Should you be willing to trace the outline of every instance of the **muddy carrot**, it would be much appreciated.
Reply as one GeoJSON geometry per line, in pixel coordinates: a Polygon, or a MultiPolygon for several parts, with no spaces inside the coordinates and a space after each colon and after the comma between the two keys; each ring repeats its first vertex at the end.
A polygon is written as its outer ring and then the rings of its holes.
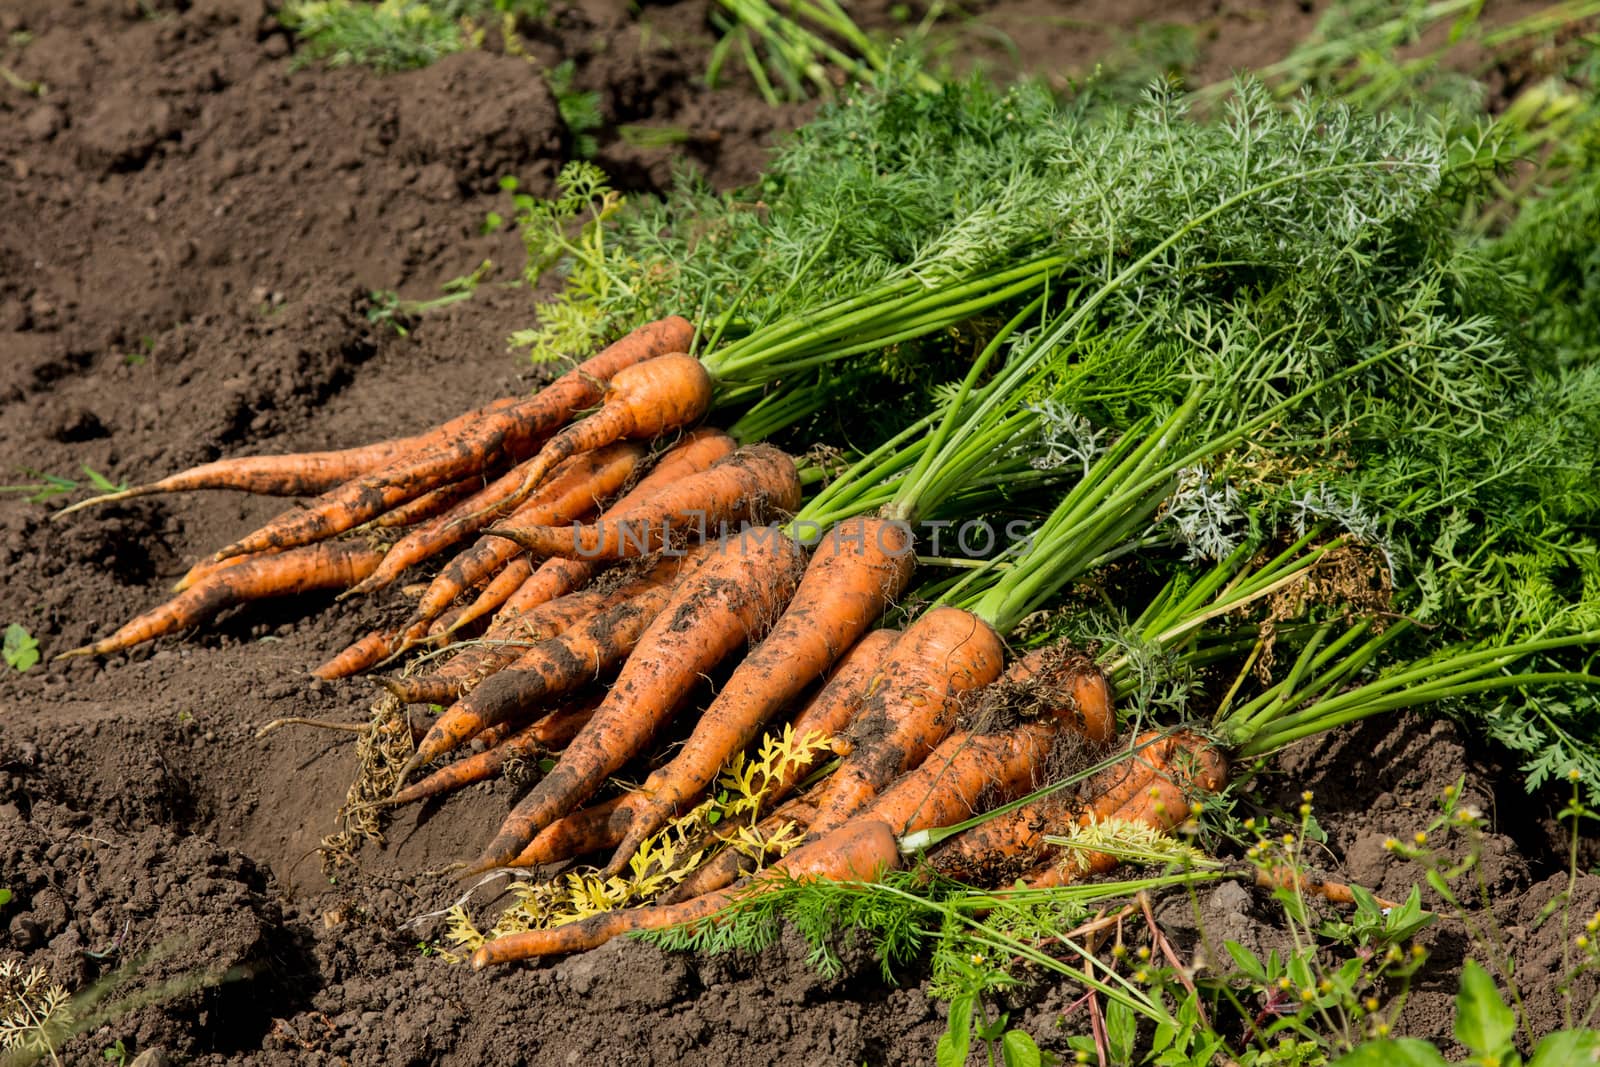
{"type": "MultiPolygon", "coordinates": [[[[629,513],[665,486],[691,474],[704,471],[738,447],[732,438],[718,429],[702,428],[689,433],[678,444],[666,451],[645,476],[602,514],[602,521],[612,521],[629,513]]],[[[584,585],[598,569],[593,562],[551,559],[539,565],[518,590],[503,603],[502,611],[507,617],[524,612],[584,585]]],[[[483,557],[508,559],[523,551],[520,545],[503,538],[485,535],[478,545],[447,565],[418,602],[418,617],[429,617],[441,611],[471,583],[470,574],[481,565],[477,555],[481,547],[483,557]]]]}
{"type": "Polygon", "coordinates": [[[589,796],[609,776],[637,754],[695,687],[699,680],[739,646],[758,637],[783,608],[798,581],[802,558],[795,543],[771,530],[753,530],[709,546],[702,562],[675,588],[670,602],[641,638],[593,720],[571,744],[553,770],[518,804],[472,870],[483,871],[513,859],[540,830],[589,796]]]}
{"type": "Polygon", "coordinates": [[[548,441],[524,469],[521,485],[509,499],[520,499],[535,489],[556,466],[569,457],[621,440],[650,438],[693,425],[709,411],[713,396],[713,383],[702,362],[680,351],[667,354],[620,369],[609,380],[600,410],[564,429],[548,441]]]}
{"type": "Polygon", "coordinates": [[[640,328],[546,386],[534,397],[483,416],[453,436],[432,447],[405,456],[365,476],[344,483],[310,502],[307,507],[283,514],[264,527],[217,552],[218,559],[268,548],[310,543],[343,532],[437,486],[485,471],[500,457],[525,455],[534,444],[554,433],[577,412],[600,401],[606,383],[620,370],[660,354],[681,350],[692,338],[692,326],[676,316],[640,328]]]}
{"type": "Polygon", "coordinates": [[[477,685],[441,715],[401,772],[401,778],[511,714],[570,692],[626,659],[642,636],[674,598],[674,588],[686,566],[691,570],[700,566],[698,555],[661,560],[642,576],[608,594],[605,607],[577,625],[531,647],[509,666],[477,685]]]}
{"type": "Polygon", "coordinates": [[[682,479],[665,488],[637,509],[618,519],[588,525],[556,526],[495,526],[491,532],[521,544],[537,556],[566,556],[585,560],[634,558],[660,549],[670,541],[674,533],[700,537],[724,524],[755,521],[792,512],[798,506],[801,490],[798,474],[792,459],[776,448],[759,444],[742,448],[706,471],[682,479]]]}
{"type": "MultiPolygon", "coordinates": [[[[1135,766],[1135,773],[1112,788],[1101,791],[1078,819],[1085,824],[1113,819],[1165,831],[1176,827],[1190,817],[1192,800],[1200,795],[1217,791],[1226,784],[1227,763],[1213,744],[1191,733],[1169,734],[1170,747],[1150,743],[1160,736],[1149,732],[1138,740],[1145,745],[1135,766]]],[[[1088,874],[1101,874],[1113,869],[1122,861],[1111,854],[1079,850],[1067,864],[1051,863],[1027,879],[1029,885],[1044,887],[1066,884],[1088,874]]]]}
{"type": "MultiPolygon", "coordinates": [[[[513,596],[534,573],[534,564],[525,555],[506,562],[494,578],[473,601],[459,611],[447,632],[464,627],[481,618],[492,615],[510,600],[513,596]]],[[[479,562],[490,562],[500,554],[494,552],[493,557],[486,553],[479,562]]],[[[510,543],[511,552],[520,551],[520,547],[510,543]]],[[[507,545],[503,540],[486,538],[485,541],[494,541],[507,545]]],[[[473,569],[464,570],[463,577],[471,573],[473,569]]]]}
{"type": "Polygon", "coordinates": [[[559,862],[590,852],[615,846],[619,835],[610,829],[610,815],[621,798],[611,798],[556,820],[539,833],[520,854],[506,866],[527,867],[559,862]]]}
{"type": "Polygon", "coordinates": [[[397,806],[440,795],[495,776],[509,760],[534,758],[565,745],[592,717],[599,700],[591,700],[553,710],[534,722],[517,729],[502,724],[484,731],[480,738],[502,728],[508,736],[489,739],[484,750],[456,761],[396,793],[385,802],[389,806],[397,806]]]}
{"type": "Polygon", "coordinates": [[[811,832],[818,834],[832,830],[865,807],[890,782],[922,761],[955,725],[963,694],[995,680],[1001,672],[1003,649],[993,629],[975,615],[943,605],[927,612],[909,626],[890,652],[881,673],[883,677],[848,731],[851,747],[818,802],[818,815],[811,832]]]}
{"type": "Polygon", "coordinates": [[[766,887],[790,880],[803,882],[820,879],[865,882],[875,881],[898,863],[899,856],[893,831],[883,823],[864,819],[794,851],[743,886],[714,892],[677,904],[607,912],[564,926],[515,934],[486,943],[472,955],[474,969],[524,959],[589,950],[613,938],[634,931],[704,921],[742,894],[762,892],[766,887]]]}
{"type": "Polygon", "coordinates": [[[907,587],[915,561],[908,527],[872,518],[855,518],[838,525],[821,538],[795,594],[773,631],[739,665],[701,716],[689,738],[672,761],[657,770],[616,810],[616,827],[627,832],[603,873],[619,873],[642,841],[658,829],[713,781],[722,766],[751,742],[763,725],[831,666],[907,587]]]}
{"type": "Polygon", "coordinates": [[[371,527],[383,529],[406,527],[422,521],[434,518],[446,509],[472,494],[482,486],[482,478],[468,478],[441,486],[398,507],[377,516],[371,523],[371,527]]]}
{"type": "Polygon", "coordinates": [[[248,561],[263,559],[269,556],[280,554],[280,550],[268,550],[244,556],[234,556],[224,560],[204,559],[194,564],[172,587],[172,592],[182,592],[206,577],[217,572],[248,561]]]}
{"type": "MultiPolygon", "coordinates": [[[[539,524],[565,524],[594,510],[630,477],[645,453],[641,445],[624,442],[568,460],[561,465],[528,503],[528,522],[539,524]]],[[[511,492],[520,484],[520,467],[516,467],[392,545],[379,569],[347,594],[367,593],[387,586],[406,569],[462,541],[493,521],[511,492]]]]}
{"type": "Polygon", "coordinates": [[[295,595],[318,590],[343,589],[376,568],[382,553],[363,542],[337,542],[281,553],[211,574],[163,605],[130,621],[109,637],[59,656],[103,655],[203,623],[229,607],[262,598],[295,595]]]}
{"type": "Polygon", "coordinates": [[[520,398],[503,398],[449,421],[427,433],[342,450],[235,458],[210,462],[150,483],[80,501],[58,511],[57,517],[95,505],[152,494],[209,489],[225,489],[266,495],[301,496],[321,493],[451,437],[483,417],[520,403],[520,398]]]}
{"type": "Polygon", "coordinates": [[[431,673],[380,679],[380,684],[406,703],[449,703],[497,672],[510,665],[539,643],[556,636],[626,598],[620,590],[590,588],[558,598],[492,629],[473,645],[464,649],[431,673]]]}

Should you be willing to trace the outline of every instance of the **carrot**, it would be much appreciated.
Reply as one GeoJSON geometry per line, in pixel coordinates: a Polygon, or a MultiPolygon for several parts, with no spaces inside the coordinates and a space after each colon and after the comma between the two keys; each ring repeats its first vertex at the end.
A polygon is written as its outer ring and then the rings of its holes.
{"type": "MultiPolygon", "coordinates": [[[[895,629],[880,629],[867,634],[836,664],[830,677],[792,721],[792,731],[798,739],[814,733],[833,738],[843,732],[862,705],[875,678],[881,682],[880,668],[901,633],[895,629]]],[[[754,863],[742,854],[731,850],[719,854],[659,899],[661,903],[670,903],[729,885],[754,863]]],[[[811,773],[823,754],[817,753],[784,764],[767,786],[763,801],[769,805],[782,800],[811,773]]],[[[785,822],[794,821],[808,828],[815,815],[814,790],[779,807],[758,824],[758,830],[770,834],[785,822]]]]}
{"type": "Polygon", "coordinates": [[[370,525],[376,528],[396,528],[408,526],[433,517],[471,494],[481,486],[481,477],[473,477],[446,484],[428,492],[398,507],[377,516],[370,525]]]}
{"type": "Polygon", "coordinates": [[[262,528],[217,552],[219,558],[275,547],[303,544],[335,535],[442,484],[484,471],[499,457],[520,455],[564,425],[575,412],[595,404],[601,397],[604,384],[622,369],[660,354],[681,350],[692,338],[693,328],[675,315],[634,331],[542,389],[538,395],[475,419],[470,426],[428,448],[408,454],[366,476],[348,481],[314,499],[308,507],[283,514],[262,528]]]}
{"type": "Polygon", "coordinates": [[[311,671],[315,677],[327,680],[348,677],[364,670],[387,657],[394,646],[402,638],[398,630],[379,630],[370,633],[311,671]]]}
{"type": "Polygon", "coordinates": [[[524,468],[522,483],[510,499],[520,499],[535,489],[556,466],[569,457],[624,439],[646,439],[686,427],[702,419],[710,408],[713,397],[713,383],[704,365],[694,357],[677,350],[621,369],[610,377],[601,409],[555,435],[524,468]]]}
{"type": "MultiPolygon", "coordinates": [[[[858,713],[875,685],[883,685],[882,667],[902,633],[898,630],[885,628],[868,633],[842,658],[825,684],[792,721],[793,734],[798,738],[814,732],[835,740],[841,736],[858,713]]],[[[768,786],[767,797],[771,801],[784,796],[809,775],[820,758],[820,753],[785,766],[779,776],[768,786]]]]}
{"type": "Polygon", "coordinates": [[[709,546],[702,563],[676,587],[666,607],[645,632],[590,725],[576,738],[553,770],[518,804],[472,870],[481,872],[513,859],[536,833],[589,796],[608,777],[636,755],[688,695],[699,679],[741,644],[760,635],[794,591],[802,557],[794,542],[771,531],[752,530],[709,546]]]}
{"type": "Polygon", "coordinates": [[[752,741],[762,726],[832,665],[907,587],[914,564],[910,531],[905,525],[871,518],[855,518],[838,525],[822,538],[792,600],[774,629],[728,679],[674,759],[656,771],[616,810],[615,828],[627,831],[603,873],[620,872],[645,838],[658,829],[713,781],[721,767],[752,741]]]}
{"type": "Polygon", "coordinates": [[[820,879],[865,882],[876,881],[899,861],[896,839],[888,825],[876,820],[860,820],[810,844],[799,847],[743,887],[718,891],[676,904],[605,912],[571,924],[510,935],[484,944],[471,957],[475,969],[519,960],[589,950],[615,937],[636,931],[704,921],[745,893],[758,893],[789,880],[804,882],[820,879]]]}
{"type": "Polygon", "coordinates": [[[1074,823],[1085,824],[1115,811],[1148,782],[1158,767],[1171,759],[1178,742],[1174,736],[1150,730],[1136,739],[1134,752],[1083,783],[1079,790],[1056,790],[1009,813],[974,827],[936,848],[928,857],[933,868],[958,880],[976,884],[995,884],[1013,881],[1017,875],[1038,864],[1050,847],[1042,840],[1046,834],[1063,832],[1074,823]]]}
{"type": "Polygon", "coordinates": [[[1045,834],[1064,827],[1076,816],[1078,802],[1072,790],[1060,789],[1003,815],[996,816],[965,831],[928,852],[928,862],[935,871],[958,881],[976,885],[1006,885],[1036,867],[1048,847],[1043,839],[1045,834]]]}
{"type": "Polygon", "coordinates": [[[280,550],[269,550],[244,556],[234,556],[224,560],[206,559],[196,562],[172,587],[172,592],[182,592],[209,575],[244,562],[261,559],[280,554],[280,550]]]}
{"type": "MultiPolygon", "coordinates": [[[[1136,743],[1147,744],[1135,759],[1133,773],[1117,780],[1113,786],[1100,790],[1096,799],[1079,817],[1079,823],[1086,824],[1114,819],[1162,830],[1171,830],[1189,817],[1192,796],[1217,791],[1226,783],[1227,763],[1213,744],[1185,731],[1162,738],[1153,732],[1142,735],[1136,743]]],[[[1088,874],[1101,874],[1115,868],[1121,860],[1106,853],[1079,851],[1073,864],[1050,863],[1027,879],[1029,885],[1044,887],[1066,884],[1088,874]]]]}
{"type": "Polygon", "coordinates": [[[506,866],[527,867],[558,862],[592,851],[614,846],[619,835],[610,829],[611,814],[621,797],[607,800],[557,819],[538,834],[520,854],[506,866]]]}
{"type": "Polygon", "coordinates": [[[203,623],[229,607],[267,597],[295,595],[321,589],[341,589],[359,580],[379,563],[382,553],[362,542],[339,542],[319,545],[262,558],[211,574],[168,602],[133,619],[110,636],[92,644],[60,654],[57,659],[73,656],[102,655],[203,623]]]}
{"type": "Polygon", "coordinates": [[[963,693],[993,681],[999,675],[1004,651],[993,629],[975,615],[943,605],[930,610],[909,626],[894,646],[880,673],[884,680],[869,697],[849,730],[850,749],[818,802],[818,815],[811,832],[818,834],[833,830],[868,804],[890,782],[922,761],[954,726],[963,693]]]}
{"type": "Polygon", "coordinates": [[[439,718],[400,773],[402,781],[410,771],[442,755],[485,728],[520,710],[569,692],[624,660],[673,598],[674,588],[684,567],[699,567],[698,552],[691,557],[662,559],[641,577],[627,583],[610,595],[611,604],[581,623],[527,649],[515,662],[470,690],[439,718]]]}
{"type": "MultiPolygon", "coordinates": [[[[644,477],[601,515],[608,522],[628,513],[663,487],[683,477],[706,469],[738,447],[731,437],[719,430],[704,428],[689,432],[682,441],[664,453],[644,477]]],[[[485,557],[509,559],[523,548],[508,539],[486,535],[474,549],[462,554],[442,571],[418,602],[417,615],[429,618],[441,611],[471,584],[471,572],[479,565],[476,553],[481,546],[485,557]]],[[[578,588],[592,577],[596,566],[584,561],[546,560],[503,605],[504,614],[513,615],[578,588]]]]}
{"type": "Polygon", "coordinates": [[[405,703],[448,703],[515,661],[541,642],[558,635],[628,597],[624,591],[591,588],[561,597],[490,630],[475,644],[462,650],[432,673],[379,679],[380,684],[405,703]]]}
{"type": "MultiPolygon", "coordinates": [[[[468,625],[487,615],[492,615],[512,598],[534,573],[533,562],[525,556],[506,561],[494,578],[472,602],[461,609],[446,633],[468,625]]],[[[509,545],[512,552],[520,551],[520,547],[496,538],[485,538],[483,542],[495,542],[509,545]]],[[[480,563],[487,563],[498,557],[498,553],[485,553],[478,558],[480,563]]],[[[463,568],[462,577],[469,576],[474,568],[463,568]]],[[[475,548],[484,547],[481,541],[475,548]]]]}
{"type": "Polygon", "coordinates": [[[554,527],[497,525],[491,533],[516,541],[538,556],[564,556],[588,560],[633,558],[658,550],[669,542],[674,529],[680,533],[696,531],[704,538],[720,525],[759,520],[773,514],[792,512],[797,507],[802,489],[793,460],[776,448],[761,444],[743,447],[705,472],[679,480],[627,515],[595,524],[554,527]]]}
{"type": "Polygon", "coordinates": [[[452,437],[481,418],[519,403],[519,397],[503,398],[447,422],[424,434],[334,451],[233,458],[204,464],[150,483],[80,501],[58,511],[56,517],[92,506],[152,494],[209,489],[226,489],[266,495],[299,496],[320,493],[379,468],[406,455],[452,437]]]}
{"type": "Polygon", "coordinates": [[[386,806],[398,806],[447,793],[493,776],[510,760],[534,757],[567,744],[592,716],[598,701],[590,700],[555,709],[534,722],[517,729],[505,724],[489,728],[479,735],[489,745],[484,750],[447,765],[429,776],[397,792],[385,801],[386,806]],[[506,736],[490,738],[486,735],[503,728],[506,736]]]}
{"type": "MultiPolygon", "coordinates": [[[[454,545],[491,523],[501,512],[511,492],[520,484],[522,467],[515,468],[395,543],[376,572],[346,594],[368,593],[386,587],[406,569],[454,545]]],[[[638,444],[620,443],[564,462],[526,507],[529,522],[544,524],[567,523],[594,509],[602,499],[614,493],[632,474],[645,452],[638,444]]]]}

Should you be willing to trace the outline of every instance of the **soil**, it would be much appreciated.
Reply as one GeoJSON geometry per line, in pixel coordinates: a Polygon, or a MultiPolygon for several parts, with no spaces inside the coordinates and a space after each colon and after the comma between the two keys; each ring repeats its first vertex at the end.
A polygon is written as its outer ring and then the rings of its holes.
{"type": "MultiPolygon", "coordinates": [[[[340,447],[413,431],[530,384],[538,374],[504,347],[538,294],[509,285],[522,259],[514,234],[481,232],[488,211],[507,212],[502,175],[542,194],[574,142],[530,60],[490,48],[397,75],[294,66],[293,43],[260,0],[10,0],[0,12],[0,65],[45,96],[0,84],[0,462],[16,482],[93,470],[138,483],[221,455],[340,447]],[[373,289],[426,298],[488,259],[496,270],[471,300],[423,317],[406,336],[369,319],[373,289]]],[[[70,1042],[64,1060],[94,1063],[116,1041],[187,1063],[929,1063],[943,1022],[914,972],[892,987],[861,957],[840,980],[817,979],[793,942],[754,958],[702,959],[620,942],[574,959],[478,975],[429,955],[408,920],[454,901],[461,889],[436,870],[474,850],[516,795],[502,782],[396,821],[387,840],[330,881],[315,854],[355,769],[350,736],[289,727],[257,740],[257,728],[286,714],[359,721],[373,698],[370,682],[308,683],[305,671],[400,609],[398,599],[305,599],[233,612],[205,629],[99,662],[79,660],[0,675],[0,886],[15,895],[0,911],[0,957],[40,966],[71,990],[116,977],[101,1006],[109,1015],[70,1042]]],[[[1457,779],[1492,820],[1484,861],[1494,910],[1517,949],[1527,1005],[1540,1031],[1558,1027],[1562,933],[1541,912],[1565,887],[1555,801],[1523,796],[1516,772],[1446,722],[1411,717],[1298,747],[1257,788],[1261,804],[1291,810],[1307,787],[1330,834],[1322,866],[1384,894],[1402,895],[1417,876],[1380,844],[1424,827],[1439,791],[1457,779]]],[[[531,35],[535,64],[575,59],[577,88],[598,91],[606,124],[595,159],[632,193],[659,190],[687,165],[721,188],[754,178],[774,134],[804,119],[807,107],[767,108],[746,84],[709,92],[699,82],[712,41],[706,0],[653,4],[582,0],[531,35]],[[683,127],[689,140],[672,148],[640,148],[608,132],[623,123],[683,127]]],[[[0,578],[8,595],[2,619],[26,626],[48,654],[84,643],[152,605],[199,554],[276,513],[279,503],[218,493],[136,500],[52,522],[48,506],[0,496],[0,578]]],[[[998,0],[969,10],[988,41],[1005,34],[1018,48],[969,46],[959,59],[1073,75],[1166,4],[998,0]]],[[[1315,19],[1302,5],[1226,1],[1192,7],[1204,76],[1278,57],[1315,19]]],[[[1468,942],[1447,923],[1407,1008],[1404,1030],[1447,1037],[1453,977],[1468,942]]],[[[1203,930],[1257,947],[1284,936],[1264,893],[1220,888],[1203,900],[1203,930]]],[[[1087,1026],[1072,987],[1042,984],[1019,995],[1017,1020],[1053,1049],[1087,1026]]],[[[1587,916],[1600,898],[1600,879],[1580,878],[1574,907],[1587,916]]],[[[863,23],[892,26],[892,3],[859,4],[863,23]]],[[[1178,938],[1194,920],[1173,904],[1161,912],[1178,938]]]]}

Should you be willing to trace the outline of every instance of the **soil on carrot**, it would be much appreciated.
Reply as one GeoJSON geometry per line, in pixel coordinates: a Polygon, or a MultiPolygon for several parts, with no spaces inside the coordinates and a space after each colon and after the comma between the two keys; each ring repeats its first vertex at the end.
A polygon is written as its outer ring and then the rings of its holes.
{"type": "MultiPolygon", "coordinates": [[[[539,373],[505,349],[506,334],[528,323],[533,292],[509,286],[522,260],[515,234],[483,225],[489,211],[510,214],[500,177],[542,194],[576,142],[528,59],[491,50],[455,55],[426,70],[394,75],[293,66],[292,42],[261,1],[12,0],[0,14],[0,123],[0,461],[7,483],[101,473],[139,483],[218,456],[340,447],[403,434],[530,385],[539,373]],[[488,260],[494,265],[471,299],[421,317],[403,336],[382,319],[374,289],[425,299],[488,260]]],[[[287,715],[360,722],[378,692],[370,681],[312,682],[305,671],[406,609],[400,591],[338,603],[322,596],[234,611],[203,630],[112,658],[0,672],[0,889],[0,956],[42,966],[72,990],[115,974],[109,1021],[72,1040],[69,1062],[95,1061],[116,1041],[195,1063],[715,1062],[720,1063],[929,1063],[943,1022],[914,972],[890,987],[863,953],[840,980],[818,980],[792,941],[756,958],[699,959],[620,942],[577,958],[479,975],[442,961],[424,945],[438,929],[408,921],[447,906],[464,891],[443,868],[476,854],[517,796],[509,782],[485,785],[394,820],[384,848],[366,846],[330,880],[316,852],[356,770],[352,736],[291,725],[258,739],[260,726],[287,715]]],[[[1262,801],[1292,810],[1302,787],[1316,791],[1330,872],[1395,897],[1417,876],[1380,847],[1425,825],[1433,798],[1458,777],[1494,823],[1486,859],[1495,905],[1517,947],[1528,1008],[1541,1029],[1558,1026],[1561,930],[1535,921],[1560,889],[1564,845],[1550,799],[1525,797],[1515,772],[1445,723],[1411,717],[1301,746],[1259,787],[1262,801]]],[[[686,164],[722,187],[756,177],[771,136],[805,118],[806,106],[770,109],[746,86],[706,92],[699,83],[711,41],[705,0],[656,5],[587,0],[564,6],[528,46],[534,65],[576,60],[575,88],[597,92],[605,123],[595,157],[627,190],[660,190],[686,164]],[[677,130],[666,148],[606,132],[623,123],[677,130]]],[[[151,604],[200,555],[271,517],[283,503],[215,493],[136,500],[50,522],[51,505],[0,496],[0,622],[24,625],[48,655],[97,638],[151,604]]],[[[1001,59],[1058,72],[1080,71],[1158,4],[1060,5],[1000,0],[975,14],[1027,46],[1001,59]]],[[[1299,5],[1210,4],[1198,37],[1203,72],[1276,58],[1314,19],[1299,5]]],[[[1269,946],[1283,937],[1264,893],[1228,886],[1200,899],[1204,936],[1269,946]]],[[[1410,1033],[1448,1035],[1451,986],[1467,942],[1446,927],[1406,1015],[1410,1033]]],[[[1021,992],[1014,1020],[1054,1049],[1089,1025],[1072,986],[1045,983],[1021,992]]],[[[1163,904],[1161,919],[1179,933],[1195,921],[1187,899],[1163,904]]],[[[1594,911],[1600,880],[1583,879],[1575,915],[1594,911]]],[[[889,26],[893,3],[871,3],[862,21],[889,26]]]]}

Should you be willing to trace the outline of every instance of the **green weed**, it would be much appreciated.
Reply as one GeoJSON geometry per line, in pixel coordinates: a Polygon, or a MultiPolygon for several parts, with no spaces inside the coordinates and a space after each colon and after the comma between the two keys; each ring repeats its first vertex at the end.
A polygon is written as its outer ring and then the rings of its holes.
{"type": "Polygon", "coordinates": [[[6,627],[0,653],[8,666],[20,673],[28,670],[39,662],[40,656],[37,639],[26,629],[18,623],[11,623],[6,627]]]}
{"type": "Polygon", "coordinates": [[[120,492],[128,488],[127,483],[115,483],[86,464],[79,464],[84,477],[84,481],[44,473],[24,467],[21,473],[26,477],[38,479],[34,482],[0,486],[0,493],[12,493],[25,494],[24,498],[30,503],[44,503],[57,497],[90,487],[98,493],[109,493],[120,492]]]}

